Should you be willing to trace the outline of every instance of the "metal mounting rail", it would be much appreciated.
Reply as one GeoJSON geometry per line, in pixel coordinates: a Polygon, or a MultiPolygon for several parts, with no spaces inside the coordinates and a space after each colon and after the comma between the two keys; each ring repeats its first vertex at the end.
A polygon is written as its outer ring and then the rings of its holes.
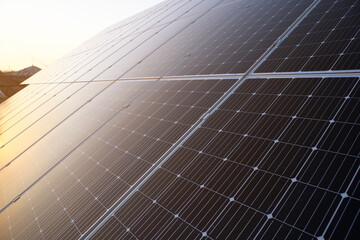
{"type": "Polygon", "coordinates": [[[297,72],[284,72],[264,73],[254,73],[249,76],[251,78],[320,78],[333,77],[331,78],[338,77],[360,77],[360,70],[339,70],[335,71],[317,71],[297,72]]]}
{"type": "MultiPolygon", "coordinates": [[[[339,70],[317,71],[310,71],[288,72],[273,72],[255,73],[251,73],[246,76],[249,78],[312,78],[335,77],[360,77],[360,69],[355,69],[353,70],[339,70]]],[[[237,73],[233,74],[221,74],[199,75],[195,75],[173,76],[161,76],[161,81],[165,80],[169,81],[176,80],[198,80],[209,79],[207,80],[215,79],[213,80],[222,79],[235,79],[240,78],[245,76],[245,73],[237,73]]],[[[144,81],[153,81],[159,79],[159,76],[155,77],[151,77],[129,78],[122,78],[114,80],[102,80],[84,81],[72,82],[52,83],[55,84],[83,83],[88,82],[108,82],[119,81],[123,82],[144,81]]],[[[31,84],[36,85],[37,83],[31,84]]],[[[45,83],[48,84],[53,84],[51,83],[45,83]]]]}

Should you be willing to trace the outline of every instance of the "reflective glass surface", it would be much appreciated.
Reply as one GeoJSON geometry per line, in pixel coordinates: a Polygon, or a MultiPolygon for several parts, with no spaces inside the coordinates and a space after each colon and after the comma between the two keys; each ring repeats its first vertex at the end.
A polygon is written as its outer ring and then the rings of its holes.
{"type": "Polygon", "coordinates": [[[355,223],[359,217],[349,213],[350,209],[358,209],[358,195],[348,187],[358,184],[357,176],[360,164],[358,144],[359,136],[358,125],[353,122],[340,122],[335,119],[343,113],[346,102],[350,99],[357,99],[355,89],[358,89],[359,79],[326,78],[322,79],[301,79],[248,79],[238,89],[166,162],[149,180],[124,203],[93,238],[100,239],[109,234],[131,234],[134,238],[145,239],[149,238],[166,239],[174,237],[197,239],[206,236],[212,239],[249,239],[290,238],[313,239],[327,235],[337,236],[344,234],[353,237],[357,236],[356,226],[348,224],[324,232],[334,225],[332,218],[341,215],[338,210],[347,215],[347,221],[355,223]],[[332,138],[334,126],[347,132],[339,135],[337,139],[332,138]],[[348,141],[354,144],[341,144],[348,141]],[[328,114],[318,115],[320,111],[328,114]],[[316,107],[316,111],[307,109],[316,107]],[[329,100],[333,104],[326,104],[329,100]]]}
{"type": "Polygon", "coordinates": [[[360,1],[340,1],[322,0],[280,45],[259,68],[256,72],[281,72],[304,71],[335,70],[342,70],[359,69],[360,57],[360,1]]]}
{"type": "Polygon", "coordinates": [[[24,82],[29,85],[0,105],[0,239],[359,239],[360,209],[360,117],[359,43],[359,0],[334,1],[290,0],[167,0],[141,13],[108,27],[57,61],[24,82]]]}
{"type": "MultiPolygon", "coordinates": [[[[15,219],[19,217],[12,209],[28,208],[29,201],[19,201],[11,204],[12,199],[19,195],[23,198],[31,196],[31,202],[36,202],[34,209],[26,209],[25,212],[37,211],[38,222],[47,223],[47,218],[60,219],[64,216],[68,216],[75,221],[65,220],[59,227],[53,228],[47,224],[42,224],[43,236],[54,236],[69,228],[79,229],[70,238],[74,238],[88,229],[95,220],[131,187],[172,145],[176,140],[186,132],[208,108],[214,104],[234,82],[234,80],[180,80],[176,81],[161,81],[149,86],[150,82],[135,81],[131,83],[117,82],[97,97],[88,105],[80,110],[18,159],[0,172],[0,179],[12,179],[11,184],[3,185],[3,205],[10,203],[1,215],[9,214],[11,219],[15,219]],[[134,99],[129,106],[114,114],[116,103],[122,103],[117,96],[121,88],[126,89],[124,94],[128,94],[132,88],[137,89],[145,84],[150,87],[137,97],[130,94],[129,97],[134,99]],[[56,139],[59,147],[51,148],[45,144],[56,139]],[[37,161],[34,166],[31,159],[37,155],[37,161]],[[96,118],[92,117],[94,112],[102,113],[96,118]],[[57,201],[52,201],[55,193],[57,201]],[[79,147],[71,151],[74,146],[79,147]],[[37,184],[31,185],[35,180],[37,184]],[[37,191],[43,191],[42,195],[37,191]],[[40,220],[41,216],[45,218],[40,220]]],[[[13,236],[21,236],[22,229],[17,229],[16,224],[11,227],[13,236]]],[[[31,215],[23,214],[20,221],[31,219],[31,215]]],[[[29,231],[28,236],[37,237],[29,231]]]]}

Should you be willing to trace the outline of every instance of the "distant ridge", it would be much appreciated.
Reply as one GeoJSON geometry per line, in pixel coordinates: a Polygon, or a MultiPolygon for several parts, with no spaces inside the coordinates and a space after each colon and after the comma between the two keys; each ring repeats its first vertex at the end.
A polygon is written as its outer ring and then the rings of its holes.
{"type": "Polygon", "coordinates": [[[35,66],[32,66],[25,68],[21,70],[14,72],[11,73],[11,75],[24,76],[29,77],[35,74],[41,70],[41,69],[35,66]]]}
{"type": "Polygon", "coordinates": [[[0,103],[7,99],[7,98],[11,96],[25,87],[27,85],[21,85],[22,82],[33,75],[40,71],[41,69],[35,66],[31,66],[21,70],[13,72],[0,72],[0,103]]]}

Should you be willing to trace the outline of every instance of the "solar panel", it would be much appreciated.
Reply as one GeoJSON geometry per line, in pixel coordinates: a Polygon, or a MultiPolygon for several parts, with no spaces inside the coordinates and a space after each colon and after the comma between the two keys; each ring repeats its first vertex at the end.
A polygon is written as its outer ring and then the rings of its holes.
{"type": "Polygon", "coordinates": [[[342,70],[359,69],[359,54],[360,34],[359,30],[360,22],[359,4],[358,1],[338,1],[322,0],[299,25],[281,44],[269,57],[261,67],[256,71],[261,72],[282,72],[305,71],[334,70],[342,70]]]}
{"type": "Polygon", "coordinates": [[[360,75],[358,63],[359,1],[302,0],[298,1],[169,0],[109,27],[25,82],[30,85],[0,105],[0,239],[358,239],[360,218],[360,157],[359,141],[360,75]]]}

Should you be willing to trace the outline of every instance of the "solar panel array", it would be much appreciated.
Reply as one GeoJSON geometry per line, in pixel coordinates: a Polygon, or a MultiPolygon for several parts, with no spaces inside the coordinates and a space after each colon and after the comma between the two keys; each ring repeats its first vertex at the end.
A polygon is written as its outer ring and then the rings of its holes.
{"type": "Polygon", "coordinates": [[[0,239],[358,239],[360,235],[360,146],[359,127],[360,94],[359,43],[359,1],[301,0],[243,0],[168,0],[108,28],[26,81],[30,85],[0,105],[0,239]]]}

